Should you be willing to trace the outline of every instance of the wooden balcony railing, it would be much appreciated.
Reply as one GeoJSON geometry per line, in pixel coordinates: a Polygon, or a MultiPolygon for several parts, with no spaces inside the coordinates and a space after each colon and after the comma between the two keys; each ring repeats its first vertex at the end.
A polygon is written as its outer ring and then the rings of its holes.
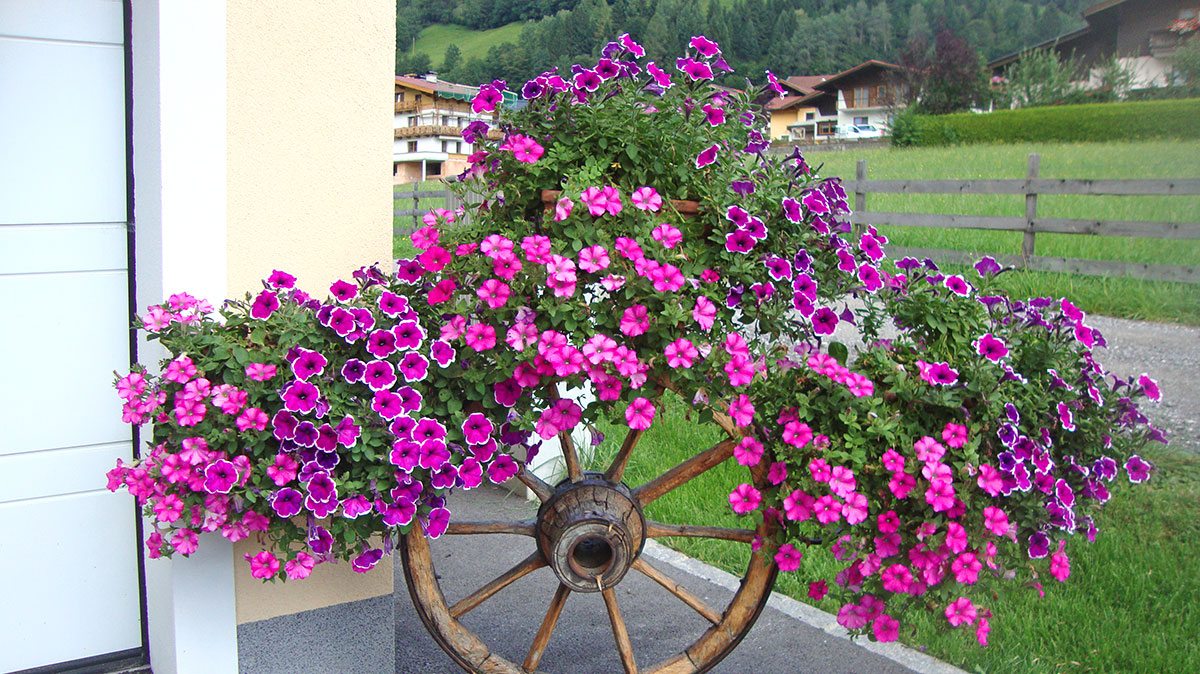
{"type": "Polygon", "coordinates": [[[433,136],[450,136],[459,137],[461,134],[461,129],[455,126],[437,125],[419,125],[415,126],[400,127],[395,129],[395,139],[418,137],[433,136]]]}

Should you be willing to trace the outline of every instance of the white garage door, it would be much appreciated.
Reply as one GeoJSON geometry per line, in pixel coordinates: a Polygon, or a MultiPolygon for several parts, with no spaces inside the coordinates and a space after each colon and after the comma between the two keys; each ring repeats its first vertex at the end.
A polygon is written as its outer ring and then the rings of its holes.
{"type": "Polygon", "coordinates": [[[104,473],[118,458],[131,456],[130,430],[119,422],[119,405],[111,388],[112,372],[129,367],[123,10],[120,0],[0,0],[0,597],[0,671],[19,670],[141,648],[141,636],[134,505],[129,495],[106,492],[104,473]]]}

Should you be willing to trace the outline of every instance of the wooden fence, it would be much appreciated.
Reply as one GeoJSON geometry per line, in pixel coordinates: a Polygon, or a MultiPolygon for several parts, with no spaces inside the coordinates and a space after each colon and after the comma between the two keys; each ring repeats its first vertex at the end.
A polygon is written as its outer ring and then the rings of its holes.
{"type": "MultiPolygon", "coordinates": [[[[993,255],[999,262],[1031,270],[1106,276],[1126,276],[1152,280],[1200,283],[1200,270],[1195,266],[1156,265],[1131,262],[1061,258],[1035,255],[1036,233],[1052,233],[1099,236],[1146,237],[1173,239],[1200,239],[1200,222],[1109,221],[1105,220],[1050,218],[1038,216],[1039,195],[1200,196],[1200,179],[1088,180],[1039,178],[1040,154],[1030,154],[1026,179],[968,180],[868,180],[866,159],[857,162],[856,180],[843,182],[845,189],[855,195],[853,222],[858,230],[868,224],[908,227],[955,228],[1023,232],[1021,255],[993,255]],[[868,195],[881,193],[918,194],[969,194],[1024,195],[1026,208],[1024,217],[879,212],[868,210],[868,195]]],[[[888,252],[893,256],[929,257],[952,263],[973,263],[979,256],[964,251],[915,249],[892,246],[888,252]]]]}
{"type": "Polygon", "coordinates": [[[432,208],[445,208],[452,211],[463,203],[458,198],[448,187],[438,190],[420,189],[421,183],[395,184],[393,193],[394,205],[394,236],[409,234],[422,226],[421,218],[432,208]]]}

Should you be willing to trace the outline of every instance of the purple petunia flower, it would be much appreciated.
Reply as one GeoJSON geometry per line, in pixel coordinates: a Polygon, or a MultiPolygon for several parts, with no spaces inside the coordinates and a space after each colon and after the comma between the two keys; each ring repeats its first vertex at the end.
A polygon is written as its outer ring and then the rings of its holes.
{"type": "Polygon", "coordinates": [[[1006,344],[1000,339],[994,336],[990,333],[986,333],[974,342],[974,345],[978,354],[993,362],[998,362],[1009,355],[1009,350],[1006,344]]]}
{"type": "Polygon", "coordinates": [[[814,332],[819,335],[830,335],[834,332],[839,321],[836,313],[831,309],[827,307],[822,307],[813,314],[811,321],[813,325],[814,332]]]}
{"type": "Polygon", "coordinates": [[[995,259],[989,256],[985,256],[976,263],[974,267],[980,277],[986,277],[990,275],[994,275],[1000,273],[1001,267],[995,259]]]}
{"type": "Polygon", "coordinates": [[[1125,463],[1124,467],[1131,483],[1142,483],[1148,479],[1153,466],[1150,462],[1146,461],[1136,454],[1130,456],[1125,463]]]}
{"type": "Polygon", "coordinates": [[[695,165],[697,169],[699,169],[712,164],[716,161],[717,154],[720,148],[718,144],[714,144],[700,153],[695,159],[695,165]]]}

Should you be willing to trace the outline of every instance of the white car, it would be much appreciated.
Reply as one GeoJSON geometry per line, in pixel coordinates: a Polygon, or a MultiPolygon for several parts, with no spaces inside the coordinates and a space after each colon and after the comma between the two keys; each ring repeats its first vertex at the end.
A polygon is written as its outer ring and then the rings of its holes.
{"type": "Polygon", "coordinates": [[[859,139],[880,138],[884,136],[883,130],[871,124],[861,124],[859,125],[849,125],[840,129],[838,134],[840,138],[855,140],[859,139]]]}

